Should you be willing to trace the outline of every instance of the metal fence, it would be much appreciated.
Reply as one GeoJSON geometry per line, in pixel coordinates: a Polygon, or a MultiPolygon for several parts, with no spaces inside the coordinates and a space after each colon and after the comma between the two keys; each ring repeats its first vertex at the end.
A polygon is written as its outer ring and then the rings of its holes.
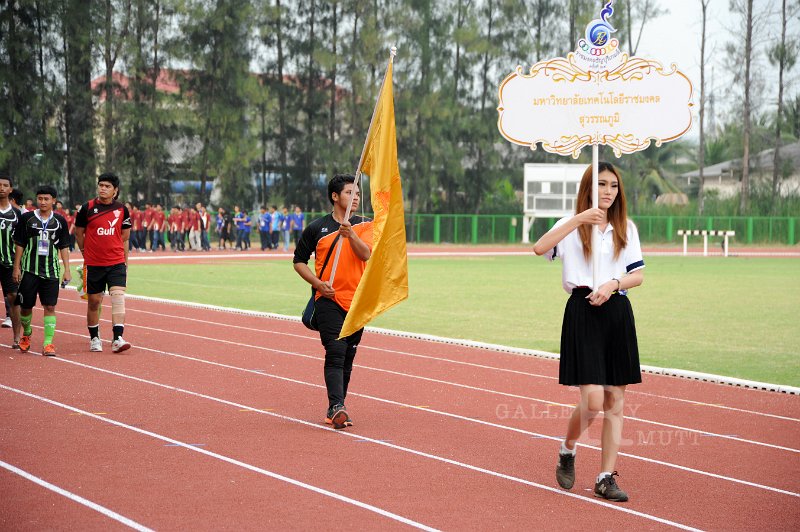
{"type": "MultiPolygon", "coordinates": [[[[631,216],[638,228],[641,241],[647,243],[679,243],[683,241],[677,235],[678,230],[731,230],[736,231],[735,242],[747,244],[762,244],[793,245],[798,243],[796,230],[800,222],[800,217],[687,216],[631,216]]],[[[427,214],[418,214],[413,217],[406,213],[406,228],[409,241],[422,243],[483,244],[497,244],[518,243],[522,241],[522,215],[427,214]]],[[[555,218],[536,219],[531,230],[530,239],[533,243],[556,222],[555,218]]],[[[309,213],[308,221],[321,217],[326,213],[309,213]]]]}

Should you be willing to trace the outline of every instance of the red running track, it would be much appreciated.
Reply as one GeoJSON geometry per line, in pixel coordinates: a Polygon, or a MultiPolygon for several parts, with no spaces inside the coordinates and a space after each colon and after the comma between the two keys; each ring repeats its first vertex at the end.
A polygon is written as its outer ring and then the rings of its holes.
{"type": "MultiPolygon", "coordinates": [[[[324,527],[334,529],[579,529],[594,528],[795,529],[800,519],[800,397],[648,374],[627,393],[625,437],[618,465],[620,485],[632,495],[629,503],[609,503],[593,497],[591,489],[599,467],[598,421],[578,449],[576,487],[570,492],[557,488],[554,476],[557,448],[577,392],[556,384],[556,361],[467,347],[366,333],[358,355],[347,403],[356,426],[337,432],[322,424],[326,403],[322,374],[322,351],[317,337],[297,322],[129,299],[126,336],[135,347],[123,355],[89,352],[85,329],[85,303],[64,291],[58,306],[57,358],[47,358],[3,348],[0,364],[0,528],[6,530],[77,529],[304,529],[324,527]]],[[[34,331],[34,350],[41,339],[41,328],[34,331]]]]}

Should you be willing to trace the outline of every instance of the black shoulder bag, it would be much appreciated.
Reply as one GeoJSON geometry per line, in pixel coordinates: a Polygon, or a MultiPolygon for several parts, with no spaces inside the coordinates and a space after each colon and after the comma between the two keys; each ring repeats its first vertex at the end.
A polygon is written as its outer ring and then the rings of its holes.
{"type": "MultiPolygon", "coordinates": [[[[309,329],[314,331],[319,330],[314,322],[316,288],[311,287],[311,296],[302,313],[301,319],[303,324],[309,329]]],[[[340,235],[338,233],[330,247],[320,272],[319,277],[321,279],[333,251],[336,246],[340,235]]]]}

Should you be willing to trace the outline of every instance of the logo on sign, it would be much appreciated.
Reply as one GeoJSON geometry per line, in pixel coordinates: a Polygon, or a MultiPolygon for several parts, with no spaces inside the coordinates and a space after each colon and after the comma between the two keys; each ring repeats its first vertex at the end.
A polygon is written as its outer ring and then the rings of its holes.
{"type": "Polygon", "coordinates": [[[600,18],[592,20],[587,26],[585,32],[585,38],[579,39],[576,54],[578,59],[582,61],[589,70],[603,70],[610,66],[609,62],[617,58],[621,53],[618,40],[610,36],[617,31],[611,24],[609,20],[614,11],[612,6],[613,2],[609,1],[605,5],[600,14],[600,18]]]}

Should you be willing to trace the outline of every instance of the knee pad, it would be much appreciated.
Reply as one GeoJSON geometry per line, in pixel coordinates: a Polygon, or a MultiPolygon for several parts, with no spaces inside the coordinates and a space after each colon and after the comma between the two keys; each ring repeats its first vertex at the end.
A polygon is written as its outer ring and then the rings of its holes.
{"type": "Polygon", "coordinates": [[[112,311],[112,315],[125,314],[125,302],[124,298],[125,294],[125,290],[120,288],[115,288],[110,290],[111,301],[112,311]]]}

